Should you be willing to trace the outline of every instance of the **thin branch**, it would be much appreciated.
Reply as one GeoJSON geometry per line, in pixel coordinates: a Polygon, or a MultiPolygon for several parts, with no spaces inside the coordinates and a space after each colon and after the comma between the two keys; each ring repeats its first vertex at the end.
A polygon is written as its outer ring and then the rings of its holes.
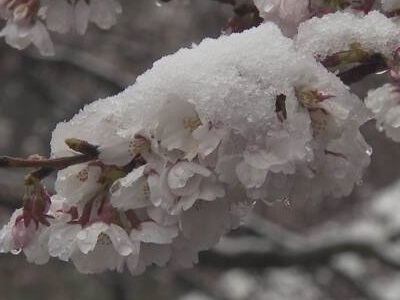
{"type": "Polygon", "coordinates": [[[0,168],[35,168],[35,170],[29,173],[24,179],[24,185],[29,186],[34,185],[50,175],[52,172],[64,169],[70,166],[96,160],[99,154],[98,147],[80,139],[70,138],[65,140],[66,145],[71,149],[80,153],[75,155],[55,158],[22,158],[6,156],[0,156],[0,168]]]}
{"type": "Polygon", "coordinates": [[[94,159],[93,155],[83,154],[78,155],[65,157],[44,159],[29,159],[19,158],[7,156],[0,156],[0,168],[50,168],[59,170],[67,167],[71,165],[87,162],[94,159]]]}
{"type": "Polygon", "coordinates": [[[303,269],[309,273],[315,287],[317,287],[320,292],[322,293],[325,298],[332,300],[336,300],[337,298],[333,287],[332,289],[331,280],[327,281],[326,278],[321,278],[320,273],[317,273],[322,271],[327,272],[329,272],[329,275],[331,275],[333,271],[327,268],[320,268],[308,267],[310,268],[305,268],[303,269]]]}
{"type": "Polygon", "coordinates": [[[388,70],[388,66],[385,60],[380,56],[374,56],[369,60],[359,65],[348,70],[342,72],[338,74],[338,76],[344,84],[349,85],[360,81],[364,78],[369,75],[388,70]]]}
{"type": "Polygon", "coordinates": [[[345,271],[337,267],[333,266],[332,267],[332,263],[329,268],[332,272],[335,275],[350,286],[358,295],[362,297],[362,299],[369,300],[383,300],[375,293],[361,280],[359,280],[345,271]]]}
{"type": "Polygon", "coordinates": [[[184,288],[189,291],[194,291],[192,290],[198,291],[211,298],[212,299],[225,300],[229,300],[229,299],[217,291],[216,292],[215,287],[209,286],[204,280],[202,276],[195,271],[191,270],[190,272],[183,271],[175,273],[175,280],[184,288]]]}
{"type": "Polygon", "coordinates": [[[115,87],[118,90],[123,89],[134,82],[135,76],[122,71],[114,65],[107,62],[87,52],[70,47],[64,46],[57,46],[56,55],[45,57],[32,53],[24,54],[28,57],[35,60],[48,61],[55,63],[67,64],[100,80],[108,83],[115,87]]]}
{"type": "Polygon", "coordinates": [[[337,255],[345,253],[353,253],[362,256],[375,259],[382,264],[395,270],[400,270],[400,261],[385,250],[390,246],[390,234],[385,241],[379,243],[375,240],[370,240],[363,238],[357,238],[353,236],[345,236],[335,239],[324,236],[311,236],[311,238],[301,238],[279,226],[263,220],[256,216],[253,216],[248,219],[247,226],[266,238],[253,238],[249,247],[249,238],[223,238],[213,251],[200,253],[200,265],[225,269],[236,268],[248,268],[258,270],[270,267],[306,266],[317,265],[326,265],[337,255]]]}
{"type": "Polygon", "coordinates": [[[250,214],[246,219],[243,227],[247,228],[261,236],[264,236],[265,238],[281,247],[293,247],[300,244],[304,242],[304,238],[302,238],[279,225],[272,222],[264,218],[260,217],[255,214],[250,214]]]}
{"type": "Polygon", "coordinates": [[[212,0],[223,4],[228,4],[233,6],[236,5],[236,0],[212,0]]]}
{"type": "Polygon", "coordinates": [[[310,244],[305,247],[300,247],[297,249],[276,249],[272,248],[268,249],[263,252],[255,252],[227,253],[220,248],[212,251],[204,252],[200,253],[200,265],[224,269],[239,268],[245,268],[257,270],[261,270],[270,267],[276,267],[303,266],[319,264],[326,264],[334,257],[340,254],[347,253],[354,253],[363,256],[375,259],[384,265],[396,270],[400,270],[400,261],[395,259],[389,255],[382,249],[377,247],[373,242],[347,240],[345,239],[329,243],[321,240],[321,244],[315,245],[310,244]]]}
{"type": "MultiPolygon", "coordinates": [[[[224,4],[236,5],[234,4],[236,4],[236,0],[211,0],[217,2],[224,4]]],[[[167,3],[173,1],[171,0],[158,0],[161,2],[167,3]]]]}

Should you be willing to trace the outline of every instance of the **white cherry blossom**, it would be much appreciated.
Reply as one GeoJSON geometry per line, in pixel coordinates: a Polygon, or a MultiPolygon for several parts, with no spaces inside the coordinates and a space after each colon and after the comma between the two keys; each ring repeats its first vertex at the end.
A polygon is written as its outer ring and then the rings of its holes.
{"type": "Polygon", "coordinates": [[[146,207],[151,205],[150,198],[150,188],[147,181],[147,176],[144,175],[145,166],[138,167],[140,168],[135,169],[126,176],[122,178],[115,181],[113,185],[110,189],[111,195],[111,202],[114,207],[119,208],[126,210],[131,209],[136,209],[146,207]]]}
{"type": "Polygon", "coordinates": [[[6,42],[10,45],[20,50],[28,47],[31,43],[35,45],[43,55],[53,55],[54,53],[53,45],[50,38],[49,34],[45,26],[40,22],[42,21],[37,21],[32,24],[19,24],[17,21],[10,19],[7,23],[5,27],[0,31],[0,37],[4,37],[6,42]]]}
{"type": "Polygon", "coordinates": [[[17,218],[22,215],[22,209],[16,209],[14,212],[9,221],[0,231],[0,252],[5,253],[10,252],[14,254],[19,254],[22,250],[30,263],[43,264],[48,263],[49,257],[48,251],[46,246],[48,238],[48,232],[47,227],[41,224],[36,225],[32,220],[26,228],[23,220],[18,221],[17,218]]]}
{"type": "Polygon", "coordinates": [[[384,11],[391,12],[395,11],[400,9],[400,5],[399,1],[395,0],[381,0],[382,4],[382,8],[384,11]]]}
{"type": "Polygon", "coordinates": [[[173,225],[169,226],[162,226],[152,221],[147,221],[140,224],[139,228],[133,228],[130,233],[130,238],[134,241],[140,241],[144,243],[163,244],[170,244],[173,240],[178,234],[178,230],[177,226],[173,225]]]}
{"type": "Polygon", "coordinates": [[[379,131],[384,130],[387,136],[398,143],[400,140],[400,93],[397,86],[394,86],[390,84],[385,84],[385,85],[375,90],[370,91],[365,101],[366,106],[373,112],[377,122],[377,127],[379,131]]]}
{"type": "MultiPolygon", "coordinates": [[[[125,258],[131,254],[137,254],[139,251],[139,242],[135,242],[130,239],[127,232],[119,226],[114,224],[106,224],[102,222],[96,222],[78,231],[76,229],[72,231],[73,237],[67,245],[67,251],[72,241],[75,248],[70,258],[77,268],[79,270],[84,273],[94,273],[106,270],[113,270],[122,271],[125,258]]],[[[62,253],[66,249],[62,249],[62,253]]]]}
{"type": "Polygon", "coordinates": [[[297,28],[300,23],[305,20],[311,16],[309,9],[309,0],[253,0],[260,13],[260,16],[266,20],[274,22],[280,26],[285,34],[289,36],[293,36],[297,32],[297,28]]]}
{"type": "Polygon", "coordinates": [[[156,158],[152,156],[151,142],[151,138],[142,130],[138,128],[134,128],[127,130],[122,130],[116,133],[116,137],[112,140],[107,143],[102,144],[98,149],[100,153],[99,158],[106,164],[110,164],[115,165],[122,166],[126,165],[139,156],[149,161],[156,158]]]}
{"type": "Polygon", "coordinates": [[[84,205],[88,200],[96,198],[102,190],[103,185],[100,181],[100,177],[102,172],[101,168],[98,166],[76,165],[59,172],[55,187],[58,194],[66,199],[64,203],[66,206],[77,205],[77,204],[84,205]]]}
{"type": "Polygon", "coordinates": [[[177,149],[187,153],[193,151],[192,149],[196,148],[197,144],[191,133],[198,128],[202,124],[200,118],[199,118],[194,106],[186,101],[180,101],[179,99],[176,101],[167,101],[162,108],[158,117],[158,123],[155,132],[155,139],[160,142],[160,146],[169,151],[177,149]]]}
{"type": "Polygon", "coordinates": [[[74,28],[79,34],[83,34],[86,32],[89,21],[96,23],[101,29],[108,29],[116,23],[117,14],[121,14],[121,8],[118,2],[113,0],[89,0],[91,1],[80,0],[72,2],[65,0],[49,0],[45,2],[44,7],[46,7],[46,21],[49,29],[60,33],[65,33],[74,28]]]}
{"type": "Polygon", "coordinates": [[[47,29],[37,15],[39,8],[40,2],[36,0],[20,1],[20,2],[9,0],[2,0],[0,3],[0,17],[7,20],[5,27],[0,32],[0,36],[5,38],[6,43],[20,50],[25,48],[32,44],[33,44],[38,48],[42,55],[53,55],[54,51],[52,43],[47,29]]]}
{"type": "MultiPolygon", "coordinates": [[[[165,209],[173,215],[178,214],[183,210],[187,210],[199,199],[211,201],[224,196],[225,193],[222,187],[216,183],[216,180],[211,171],[197,163],[181,161],[168,167],[159,175],[150,175],[149,177],[157,176],[158,182],[154,184],[160,189],[154,193],[159,197],[152,200],[155,206],[159,206],[165,209]]],[[[150,187],[150,193],[153,193],[152,188],[154,185],[153,183],[150,187]]]]}

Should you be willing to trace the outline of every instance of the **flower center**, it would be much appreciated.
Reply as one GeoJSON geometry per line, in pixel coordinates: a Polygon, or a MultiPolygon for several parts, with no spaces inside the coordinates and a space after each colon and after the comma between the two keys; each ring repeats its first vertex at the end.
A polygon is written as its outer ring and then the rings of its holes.
{"type": "Polygon", "coordinates": [[[150,147],[149,141],[146,138],[142,137],[135,137],[135,139],[129,143],[129,152],[132,156],[136,156],[138,154],[142,154],[149,151],[150,147]]]}
{"type": "Polygon", "coordinates": [[[142,186],[143,194],[147,200],[150,199],[150,188],[148,182],[146,181],[142,186]]]}
{"type": "Polygon", "coordinates": [[[87,180],[89,175],[87,169],[82,169],[84,170],[79,171],[77,175],[76,175],[79,181],[84,182],[87,180]]]}
{"type": "Polygon", "coordinates": [[[111,240],[108,235],[104,233],[100,233],[98,237],[97,243],[99,243],[101,245],[110,245],[112,244],[111,240]]]}
{"type": "Polygon", "coordinates": [[[313,135],[317,136],[324,132],[328,129],[329,123],[329,119],[331,116],[329,113],[321,104],[323,101],[333,97],[334,96],[315,90],[301,90],[296,92],[297,98],[301,105],[308,110],[311,121],[311,126],[313,130],[313,135]]]}
{"type": "Polygon", "coordinates": [[[309,110],[309,113],[311,121],[311,128],[312,126],[314,136],[320,135],[322,133],[327,130],[328,124],[328,115],[326,111],[322,109],[315,109],[313,110],[309,110]]]}
{"type": "Polygon", "coordinates": [[[191,132],[192,132],[196,129],[202,124],[200,118],[196,116],[197,117],[191,117],[183,119],[183,125],[184,129],[189,130],[191,132]]]}

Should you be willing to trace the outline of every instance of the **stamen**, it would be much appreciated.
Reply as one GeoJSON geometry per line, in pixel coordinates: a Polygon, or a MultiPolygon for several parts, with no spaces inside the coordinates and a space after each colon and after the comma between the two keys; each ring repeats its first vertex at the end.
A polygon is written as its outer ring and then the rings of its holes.
{"type": "Polygon", "coordinates": [[[129,143],[128,150],[131,155],[134,156],[148,152],[149,152],[150,148],[150,144],[148,140],[146,138],[142,137],[139,138],[135,137],[135,139],[129,143]]]}
{"type": "Polygon", "coordinates": [[[147,181],[143,184],[142,188],[143,190],[143,194],[148,201],[150,198],[150,188],[148,183],[147,181]]]}
{"type": "Polygon", "coordinates": [[[275,111],[280,122],[284,122],[287,118],[286,103],[285,104],[286,99],[286,95],[282,94],[281,94],[276,97],[275,107],[275,111]]]}
{"type": "Polygon", "coordinates": [[[197,117],[192,117],[183,119],[183,125],[184,129],[188,130],[191,132],[192,132],[200,126],[202,125],[201,120],[196,116],[197,117]]]}
{"type": "Polygon", "coordinates": [[[89,176],[87,169],[82,169],[84,170],[79,171],[77,175],[76,175],[79,181],[83,182],[87,181],[87,180],[89,176]]]}
{"type": "Polygon", "coordinates": [[[112,242],[110,238],[107,234],[103,233],[100,233],[97,240],[97,243],[101,245],[107,245],[105,246],[112,245],[112,242]]]}

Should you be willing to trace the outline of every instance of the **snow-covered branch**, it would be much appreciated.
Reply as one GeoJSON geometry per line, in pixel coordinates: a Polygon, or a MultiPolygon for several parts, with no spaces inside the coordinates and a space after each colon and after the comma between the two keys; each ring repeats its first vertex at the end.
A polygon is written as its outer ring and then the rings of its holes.
{"type": "MultiPolygon", "coordinates": [[[[400,259],[392,256],[386,253],[388,247],[390,247],[390,243],[383,244],[379,244],[374,240],[358,240],[354,238],[339,237],[336,241],[322,239],[319,241],[312,241],[304,240],[304,245],[298,245],[295,247],[289,247],[282,245],[276,249],[272,247],[268,249],[263,248],[246,251],[240,251],[246,244],[248,249],[248,239],[241,240],[225,241],[225,237],[215,250],[204,252],[200,254],[200,265],[203,266],[226,269],[240,268],[261,270],[272,267],[309,266],[322,265],[329,265],[330,261],[341,254],[348,253],[353,253],[362,257],[371,258],[386,266],[398,271],[400,270],[400,259]],[[234,253],[235,249],[239,249],[239,253],[234,253]]],[[[280,237],[285,242],[285,236],[280,237]]]]}

